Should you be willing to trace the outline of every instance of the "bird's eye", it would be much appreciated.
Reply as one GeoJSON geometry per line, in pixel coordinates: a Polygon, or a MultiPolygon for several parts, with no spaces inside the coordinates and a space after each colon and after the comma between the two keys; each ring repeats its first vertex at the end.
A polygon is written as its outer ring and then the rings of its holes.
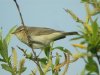
{"type": "Polygon", "coordinates": [[[21,31],[23,30],[19,30],[19,32],[21,31]]]}
{"type": "Polygon", "coordinates": [[[22,28],[18,31],[22,31],[24,29],[22,28]]]}
{"type": "Polygon", "coordinates": [[[19,30],[15,31],[17,32],[21,32],[23,30],[21,29],[19,30]]]}

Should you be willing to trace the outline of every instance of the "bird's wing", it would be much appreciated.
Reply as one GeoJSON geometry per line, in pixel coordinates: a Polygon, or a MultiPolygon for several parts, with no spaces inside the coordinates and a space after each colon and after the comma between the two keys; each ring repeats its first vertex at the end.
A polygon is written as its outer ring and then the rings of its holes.
{"type": "Polygon", "coordinates": [[[47,35],[58,32],[60,33],[61,32],[62,34],[62,31],[57,31],[53,29],[48,28],[36,27],[30,27],[29,29],[32,31],[30,32],[31,34],[36,36],[41,35],[47,35]]]}

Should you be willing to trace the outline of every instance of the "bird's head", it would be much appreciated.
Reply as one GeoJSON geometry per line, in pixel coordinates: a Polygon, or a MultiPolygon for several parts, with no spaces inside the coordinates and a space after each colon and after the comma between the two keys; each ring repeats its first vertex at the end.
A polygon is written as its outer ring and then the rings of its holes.
{"type": "Polygon", "coordinates": [[[26,35],[25,30],[23,26],[19,26],[12,34],[15,34],[16,35],[18,39],[23,40],[25,39],[26,35]]]}
{"type": "Polygon", "coordinates": [[[12,34],[16,34],[14,35],[22,33],[24,31],[24,27],[23,26],[19,26],[12,34]]]}

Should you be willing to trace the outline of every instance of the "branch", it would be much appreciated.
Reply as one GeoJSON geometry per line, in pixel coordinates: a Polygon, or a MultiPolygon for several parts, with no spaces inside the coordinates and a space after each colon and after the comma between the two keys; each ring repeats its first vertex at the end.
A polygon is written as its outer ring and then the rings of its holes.
{"type": "Polygon", "coordinates": [[[40,74],[43,75],[44,75],[44,72],[43,72],[39,63],[39,61],[41,59],[37,58],[33,58],[33,56],[32,55],[28,55],[25,50],[18,46],[17,46],[24,54],[24,55],[26,58],[31,60],[34,61],[37,65],[40,71],[40,74]],[[38,62],[36,62],[37,60],[38,62]]]}
{"type": "Polygon", "coordinates": [[[14,0],[15,3],[19,13],[21,19],[21,23],[24,27],[25,26],[22,15],[18,4],[16,0],[14,0]]]}
{"type": "Polygon", "coordinates": [[[58,72],[60,68],[64,66],[66,64],[65,70],[63,75],[65,74],[68,68],[68,66],[70,62],[70,58],[69,55],[71,54],[66,55],[65,53],[65,61],[60,64],[59,64],[54,67],[54,71],[57,72],[58,72]]]}
{"type": "Polygon", "coordinates": [[[67,72],[70,61],[70,55],[69,54],[65,54],[65,56],[67,59],[66,66],[62,75],[66,75],[66,71],[67,72]]]}
{"type": "MultiPolygon", "coordinates": [[[[15,3],[19,13],[21,21],[22,26],[24,27],[24,30],[26,34],[27,40],[28,38],[28,43],[31,48],[35,58],[37,58],[36,53],[35,53],[31,42],[31,38],[29,34],[28,35],[28,31],[24,23],[23,18],[21,13],[20,8],[16,0],[13,0],[15,3]]],[[[41,68],[38,60],[36,61],[38,62],[33,61],[36,63],[40,70],[40,74],[43,75],[44,74],[41,68]]]]}
{"type": "Polygon", "coordinates": [[[24,54],[25,58],[29,59],[33,61],[37,61],[38,60],[39,61],[41,59],[37,58],[33,58],[32,54],[30,54],[30,55],[25,52],[27,51],[22,48],[18,46],[17,46],[24,54]]]}
{"type": "Polygon", "coordinates": [[[20,8],[16,0],[14,0],[15,3],[19,13],[21,19],[21,23],[24,28],[24,30],[26,34],[28,41],[29,46],[31,47],[35,57],[36,57],[36,54],[33,49],[31,41],[31,37],[29,36],[28,31],[24,23],[24,21],[21,13],[20,8]]]}

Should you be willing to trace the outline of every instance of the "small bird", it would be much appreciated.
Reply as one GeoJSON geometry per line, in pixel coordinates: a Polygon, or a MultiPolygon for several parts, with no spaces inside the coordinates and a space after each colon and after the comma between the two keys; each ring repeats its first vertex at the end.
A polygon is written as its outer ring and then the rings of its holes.
{"type": "Polygon", "coordinates": [[[15,32],[12,33],[15,34],[17,37],[22,42],[25,43],[26,45],[30,46],[28,42],[27,34],[30,36],[31,42],[32,43],[32,46],[34,49],[41,49],[44,48],[49,45],[51,42],[61,39],[65,38],[67,35],[77,35],[78,33],[77,32],[64,32],[64,31],[58,31],[58,30],[55,30],[50,28],[43,28],[43,27],[28,27],[28,26],[25,26],[25,28],[22,26],[20,26],[15,30],[15,32]],[[27,31],[27,34],[26,35],[25,28],[26,28],[27,31]]]}

